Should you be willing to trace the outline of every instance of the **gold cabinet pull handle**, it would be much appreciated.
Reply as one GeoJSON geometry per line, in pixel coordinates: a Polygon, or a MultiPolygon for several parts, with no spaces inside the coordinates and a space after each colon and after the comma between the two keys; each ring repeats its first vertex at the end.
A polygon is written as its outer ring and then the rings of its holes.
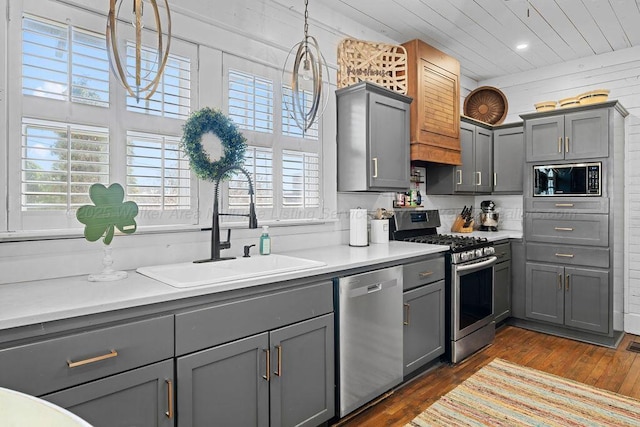
{"type": "Polygon", "coordinates": [[[569,141],[570,141],[568,136],[566,137],[565,138],[565,152],[568,153],[569,151],[569,141]]]}
{"type": "Polygon", "coordinates": [[[115,350],[111,350],[109,353],[94,357],[78,361],[72,361],[68,360],[67,363],[69,368],[73,368],[93,363],[97,362],[116,357],[118,356],[118,352],[115,350]]]}
{"type": "Polygon", "coordinates": [[[555,253],[555,256],[560,257],[570,258],[574,258],[574,254],[555,253]]]}
{"type": "Polygon", "coordinates": [[[379,158],[376,157],[372,158],[374,169],[373,178],[377,178],[378,176],[378,159],[379,158]]]}
{"type": "Polygon", "coordinates": [[[477,184],[475,185],[482,185],[482,173],[481,171],[477,171],[476,173],[477,177],[477,184]]]}
{"type": "Polygon", "coordinates": [[[282,375],[282,346],[280,345],[276,345],[275,347],[277,350],[277,371],[274,372],[275,375],[280,376],[282,375]]]}
{"type": "Polygon", "coordinates": [[[558,140],[558,153],[561,153],[562,151],[562,137],[559,137],[558,140]]]}
{"type": "Polygon", "coordinates": [[[555,227],[553,228],[557,231],[574,231],[574,228],[568,227],[555,227]]]}
{"type": "Polygon", "coordinates": [[[572,207],[575,205],[572,203],[556,203],[555,206],[558,207],[572,207]]]}
{"type": "Polygon", "coordinates": [[[422,278],[428,277],[434,273],[433,271],[427,271],[419,273],[419,277],[422,278]]]}
{"type": "Polygon", "coordinates": [[[457,185],[462,185],[463,181],[462,169],[457,169],[456,172],[458,175],[458,180],[457,185]]]}
{"type": "Polygon", "coordinates": [[[569,292],[570,288],[570,275],[568,274],[567,273],[565,283],[566,291],[569,292]]]}
{"type": "Polygon", "coordinates": [[[173,386],[172,381],[167,379],[166,381],[167,387],[168,405],[168,409],[165,413],[165,415],[170,419],[174,418],[173,417],[173,386]]]}
{"type": "Polygon", "coordinates": [[[405,320],[403,323],[403,325],[408,326],[410,325],[410,304],[406,303],[404,303],[405,311],[406,317],[405,315],[405,320]]]}
{"type": "Polygon", "coordinates": [[[494,181],[493,185],[496,186],[497,186],[497,174],[495,171],[493,175],[494,181]]]}
{"type": "Polygon", "coordinates": [[[263,375],[263,377],[266,381],[270,381],[270,350],[268,349],[264,349],[266,350],[262,350],[266,353],[266,366],[265,375],[263,375]]]}
{"type": "Polygon", "coordinates": [[[563,285],[562,282],[562,275],[560,274],[558,274],[558,290],[562,290],[563,285]]]}

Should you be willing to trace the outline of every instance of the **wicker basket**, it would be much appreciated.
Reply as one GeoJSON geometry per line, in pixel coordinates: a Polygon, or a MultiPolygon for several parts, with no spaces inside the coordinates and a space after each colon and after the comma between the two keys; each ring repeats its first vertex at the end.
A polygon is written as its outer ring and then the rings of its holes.
{"type": "Polygon", "coordinates": [[[406,49],[402,46],[348,38],[341,41],[338,47],[338,70],[337,87],[342,88],[366,80],[402,94],[407,94],[407,56],[406,49]]]}
{"type": "Polygon", "coordinates": [[[579,97],[570,97],[568,98],[560,99],[558,102],[561,108],[566,108],[579,106],[580,102],[578,98],[579,97]]]}
{"type": "Polygon", "coordinates": [[[538,112],[551,111],[555,109],[556,107],[557,102],[555,101],[545,101],[534,104],[534,106],[538,112]]]}
{"type": "Polygon", "coordinates": [[[580,105],[585,105],[602,102],[607,101],[608,97],[610,91],[606,89],[599,89],[580,94],[578,97],[580,105]]]}
{"type": "Polygon", "coordinates": [[[474,90],[465,98],[463,110],[465,115],[480,121],[493,125],[501,124],[505,120],[508,109],[508,104],[506,96],[497,88],[489,86],[483,86],[474,90]]]}

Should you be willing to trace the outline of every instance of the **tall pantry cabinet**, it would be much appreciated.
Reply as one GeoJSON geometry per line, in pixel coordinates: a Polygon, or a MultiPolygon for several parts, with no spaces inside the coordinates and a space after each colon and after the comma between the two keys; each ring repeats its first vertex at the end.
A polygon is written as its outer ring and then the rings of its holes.
{"type": "Polygon", "coordinates": [[[535,328],[607,345],[614,343],[622,327],[623,300],[624,186],[624,122],[628,112],[616,101],[612,101],[573,108],[523,115],[525,132],[525,145],[524,232],[526,248],[524,303],[525,311],[523,321],[536,323],[535,328]],[[585,163],[601,163],[601,196],[534,196],[534,166],[585,163]]]}

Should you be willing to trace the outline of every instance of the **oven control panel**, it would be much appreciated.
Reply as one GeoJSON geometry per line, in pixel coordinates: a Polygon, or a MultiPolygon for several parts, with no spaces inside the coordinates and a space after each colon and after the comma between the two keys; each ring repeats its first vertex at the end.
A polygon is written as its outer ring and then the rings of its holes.
{"type": "Polygon", "coordinates": [[[452,254],[452,263],[456,264],[486,257],[495,254],[495,249],[492,245],[479,248],[473,249],[452,254]]]}

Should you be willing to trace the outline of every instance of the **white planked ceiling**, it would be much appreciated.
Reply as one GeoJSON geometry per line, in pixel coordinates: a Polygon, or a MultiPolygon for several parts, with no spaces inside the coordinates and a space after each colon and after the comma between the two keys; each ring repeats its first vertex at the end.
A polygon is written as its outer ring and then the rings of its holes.
{"type": "MultiPolygon", "coordinates": [[[[478,81],[534,69],[575,59],[588,57],[640,45],[640,0],[309,0],[309,12],[312,17],[314,4],[320,4],[377,32],[399,43],[418,38],[457,58],[460,62],[464,75],[478,81]],[[515,47],[523,42],[529,45],[524,51],[515,47]]],[[[288,4],[293,10],[304,10],[304,0],[275,0],[281,4],[288,4]]]]}

